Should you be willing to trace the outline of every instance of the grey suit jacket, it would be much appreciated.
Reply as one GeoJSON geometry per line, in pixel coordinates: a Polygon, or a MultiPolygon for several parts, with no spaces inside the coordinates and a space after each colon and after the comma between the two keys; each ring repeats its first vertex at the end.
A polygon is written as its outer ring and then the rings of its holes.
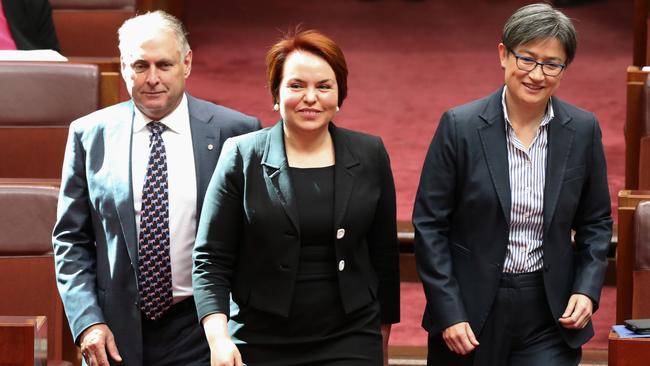
{"type": "MultiPolygon", "coordinates": [[[[423,283],[427,300],[422,326],[434,335],[457,322],[468,321],[476,334],[480,333],[496,294],[503,269],[508,242],[511,202],[506,137],[501,96],[502,88],[492,95],[448,111],[443,115],[426,157],[416,198],[413,216],[415,231],[415,251],[418,271],[423,283]]],[[[556,116],[549,124],[543,218],[543,275],[549,308],[557,323],[572,293],[589,295],[597,307],[606,269],[606,257],[612,233],[612,222],[605,161],[599,126],[594,115],[552,97],[551,102],[556,116]],[[575,230],[575,248],[571,243],[571,230],[575,230]]],[[[583,330],[570,330],[560,327],[562,336],[570,347],[578,347],[594,335],[590,322],[583,330]]]]}
{"type": "MultiPolygon", "coordinates": [[[[73,336],[77,343],[83,330],[94,324],[106,322],[114,334],[124,365],[142,365],[142,340],[137,281],[138,254],[131,177],[131,146],[134,105],[130,100],[98,111],[74,121],[70,126],[63,167],[57,219],[53,233],[53,242],[57,282],[73,336]]],[[[197,213],[200,214],[204,195],[224,142],[229,137],[252,131],[261,128],[258,120],[227,108],[188,96],[188,103],[197,182],[197,213]],[[208,149],[210,144],[217,148],[208,149]]]]}

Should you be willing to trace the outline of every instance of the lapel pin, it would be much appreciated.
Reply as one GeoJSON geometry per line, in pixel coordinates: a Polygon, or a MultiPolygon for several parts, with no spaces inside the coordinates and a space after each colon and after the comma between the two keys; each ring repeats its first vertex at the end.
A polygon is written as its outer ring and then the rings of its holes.
{"type": "Polygon", "coordinates": [[[214,149],[214,145],[212,144],[208,144],[207,148],[209,149],[207,150],[211,150],[210,151],[214,149]]]}

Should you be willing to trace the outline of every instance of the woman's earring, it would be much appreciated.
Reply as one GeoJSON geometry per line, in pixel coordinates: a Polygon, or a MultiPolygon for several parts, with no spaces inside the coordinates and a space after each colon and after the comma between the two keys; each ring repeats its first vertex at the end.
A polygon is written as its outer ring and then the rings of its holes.
{"type": "Polygon", "coordinates": [[[275,112],[279,111],[279,104],[277,103],[275,103],[273,107],[273,109],[275,112]]]}
{"type": "Polygon", "coordinates": [[[341,111],[340,110],[339,106],[337,106],[336,109],[337,112],[341,111]]]}

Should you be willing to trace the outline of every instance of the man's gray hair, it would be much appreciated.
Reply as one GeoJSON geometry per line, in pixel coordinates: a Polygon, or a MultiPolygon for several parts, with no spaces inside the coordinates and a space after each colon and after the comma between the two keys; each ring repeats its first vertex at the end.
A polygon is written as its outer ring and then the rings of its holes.
{"type": "Polygon", "coordinates": [[[181,60],[186,56],[190,49],[187,37],[188,33],[180,20],[172,15],[160,10],[156,10],[145,14],[136,16],[125,21],[118,30],[119,44],[120,53],[124,54],[135,42],[139,44],[138,40],[160,30],[171,32],[177,38],[181,60]]]}
{"type": "Polygon", "coordinates": [[[576,31],[570,19],[564,14],[545,3],[538,3],[522,7],[515,12],[508,20],[503,29],[502,42],[508,50],[508,52],[512,52],[516,47],[535,41],[551,38],[556,38],[562,45],[566,54],[566,64],[569,65],[574,58],[577,46],[576,31]]]}

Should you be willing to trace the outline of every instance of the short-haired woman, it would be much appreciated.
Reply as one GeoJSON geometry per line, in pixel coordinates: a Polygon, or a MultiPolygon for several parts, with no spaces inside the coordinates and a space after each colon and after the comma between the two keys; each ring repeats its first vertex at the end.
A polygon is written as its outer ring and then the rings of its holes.
{"type": "Polygon", "coordinates": [[[347,95],[347,66],[342,52],[332,39],[313,29],[285,37],[271,48],[267,55],[269,85],[275,109],[282,117],[275,126],[226,141],[205,199],[194,252],[194,288],[198,312],[211,348],[213,365],[350,365],[382,365],[391,324],[399,320],[399,278],[394,185],[388,156],[380,138],[337,127],[332,121],[347,95]]]}
{"type": "Polygon", "coordinates": [[[548,5],[540,3],[521,7],[506,22],[498,49],[500,65],[504,72],[505,84],[491,95],[445,112],[426,156],[413,213],[416,260],[427,298],[423,325],[429,332],[428,365],[514,366],[519,365],[577,365],[580,360],[580,346],[594,335],[590,317],[597,307],[607,265],[606,257],[613,231],[605,161],[600,129],[594,115],[558,99],[554,94],[575,54],[576,36],[572,23],[564,14],[548,5]]]}

